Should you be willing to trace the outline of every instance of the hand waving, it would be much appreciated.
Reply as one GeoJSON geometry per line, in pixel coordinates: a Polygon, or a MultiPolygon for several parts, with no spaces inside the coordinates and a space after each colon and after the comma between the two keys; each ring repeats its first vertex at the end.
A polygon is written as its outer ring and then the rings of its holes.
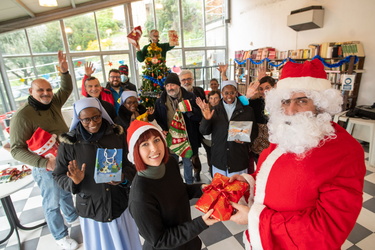
{"type": "Polygon", "coordinates": [[[246,94],[246,98],[250,99],[254,99],[258,98],[258,88],[260,84],[259,80],[254,82],[250,83],[247,89],[246,94]]]}
{"type": "Polygon", "coordinates": [[[86,62],[84,66],[85,70],[85,75],[89,77],[91,77],[91,75],[95,72],[96,68],[94,68],[94,66],[92,62],[86,62]]]}
{"type": "Polygon", "coordinates": [[[84,179],[85,173],[86,163],[82,164],[82,168],[80,170],[77,165],[76,160],[74,160],[69,162],[67,175],[76,185],[78,184],[84,179]]]}
{"type": "Polygon", "coordinates": [[[210,110],[209,104],[204,101],[199,97],[197,97],[196,102],[197,104],[200,108],[203,116],[206,120],[210,120],[212,118],[214,111],[215,110],[210,110]]]}
{"type": "Polygon", "coordinates": [[[58,56],[59,66],[61,73],[66,73],[68,70],[68,64],[66,60],[66,56],[63,52],[59,50],[58,52],[58,56]]]}

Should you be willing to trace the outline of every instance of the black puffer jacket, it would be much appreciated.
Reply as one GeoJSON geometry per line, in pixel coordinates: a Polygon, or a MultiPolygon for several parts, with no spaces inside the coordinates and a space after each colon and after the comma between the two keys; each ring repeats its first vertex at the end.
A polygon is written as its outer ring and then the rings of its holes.
{"type": "MultiPolygon", "coordinates": [[[[225,108],[222,99],[219,104],[214,107],[214,112],[213,116],[210,120],[202,119],[200,126],[200,132],[204,135],[208,135],[212,133],[211,160],[212,165],[222,170],[228,170],[228,172],[237,172],[248,168],[249,162],[250,143],[246,142],[242,144],[231,141],[227,141],[228,135],[229,122],[225,108]]],[[[233,121],[253,121],[253,125],[251,133],[251,141],[254,141],[258,133],[258,129],[253,110],[250,106],[243,106],[237,98],[237,104],[230,120],[233,121]]]]}
{"type": "Polygon", "coordinates": [[[85,141],[79,131],[78,127],[74,130],[60,136],[61,143],[59,147],[56,163],[56,167],[53,174],[55,180],[63,189],[71,192],[76,195],[76,207],[78,215],[82,217],[89,218],[102,222],[109,222],[119,217],[128,206],[128,190],[122,185],[112,185],[104,183],[96,184],[94,177],[94,173],[97,148],[123,148],[123,160],[122,164],[124,177],[130,182],[133,178],[135,174],[135,170],[132,164],[127,159],[128,148],[126,142],[126,135],[123,128],[118,125],[111,126],[108,122],[103,119],[103,123],[107,122],[107,128],[102,138],[94,142],[85,141]],[[82,163],[86,163],[86,168],[84,180],[76,186],[73,182],[67,175],[69,161],[76,159],[78,166],[82,167],[82,163]]]}

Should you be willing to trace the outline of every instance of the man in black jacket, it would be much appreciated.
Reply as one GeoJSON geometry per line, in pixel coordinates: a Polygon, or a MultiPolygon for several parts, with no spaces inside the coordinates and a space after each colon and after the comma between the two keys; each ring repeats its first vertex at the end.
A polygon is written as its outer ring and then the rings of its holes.
{"type": "MultiPolygon", "coordinates": [[[[174,115],[178,106],[178,103],[184,100],[189,100],[193,111],[182,113],[186,124],[186,129],[191,147],[194,155],[198,154],[198,150],[200,143],[199,123],[202,117],[200,110],[195,101],[196,98],[194,94],[185,90],[181,85],[178,75],[174,73],[170,73],[165,80],[165,90],[162,92],[161,97],[156,100],[155,107],[155,111],[154,115],[157,122],[162,129],[164,134],[167,135],[174,115]]],[[[183,156],[184,174],[185,182],[189,184],[193,183],[192,166],[191,158],[184,158],[183,156]]],[[[174,156],[178,159],[177,155],[174,156]]]]}

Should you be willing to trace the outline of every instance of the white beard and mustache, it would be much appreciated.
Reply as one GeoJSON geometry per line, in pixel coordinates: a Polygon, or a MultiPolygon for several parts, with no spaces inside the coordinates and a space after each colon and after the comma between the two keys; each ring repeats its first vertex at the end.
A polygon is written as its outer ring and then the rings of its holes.
{"type": "Polygon", "coordinates": [[[315,115],[313,112],[306,112],[298,113],[292,116],[288,116],[279,111],[279,113],[271,115],[268,123],[269,133],[269,141],[278,145],[283,151],[297,154],[301,157],[304,157],[309,150],[323,145],[325,141],[335,137],[335,131],[331,123],[331,115],[327,113],[323,113],[315,115]]]}

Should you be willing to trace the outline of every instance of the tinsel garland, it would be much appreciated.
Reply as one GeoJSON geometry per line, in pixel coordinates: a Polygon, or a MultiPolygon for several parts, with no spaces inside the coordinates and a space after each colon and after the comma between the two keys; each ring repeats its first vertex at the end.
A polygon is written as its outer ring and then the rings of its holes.
{"type": "MultiPolygon", "coordinates": [[[[252,63],[257,65],[261,64],[265,61],[269,62],[269,65],[273,67],[278,67],[283,65],[288,61],[290,61],[294,63],[299,63],[291,58],[288,58],[284,59],[281,63],[277,64],[273,63],[269,58],[265,58],[259,61],[254,61],[253,59],[249,58],[242,61],[238,61],[237,59],[233,60],[238,64],[241,65],[246,63],[246,60],[248,60],[252,63]]],[[[359,60],[357,56],[353,55],[348,56],[341,60],[337,63],[331,64],[327,63],[321,56],[317,55],[310,60],[318,59],[327,67],[332,68],[339,67],[344,64],[350,62],[351,57],[354,57],[355,59],[354,63],[355,65],[358,61],[359,60]]]]}
{"type": "MultiPolygon", "coordinates": [[[[142,77],[151,81],[152,82],[157,84],[161,87],[165,86],[164,85],[163,83],[165,82],[166,77],[164,77],[161,79],[157,79],[153,77],[146,75],[142,75],[142,77]]],[[[170,73],[170,70],[167,72],[170,73]]]]}

